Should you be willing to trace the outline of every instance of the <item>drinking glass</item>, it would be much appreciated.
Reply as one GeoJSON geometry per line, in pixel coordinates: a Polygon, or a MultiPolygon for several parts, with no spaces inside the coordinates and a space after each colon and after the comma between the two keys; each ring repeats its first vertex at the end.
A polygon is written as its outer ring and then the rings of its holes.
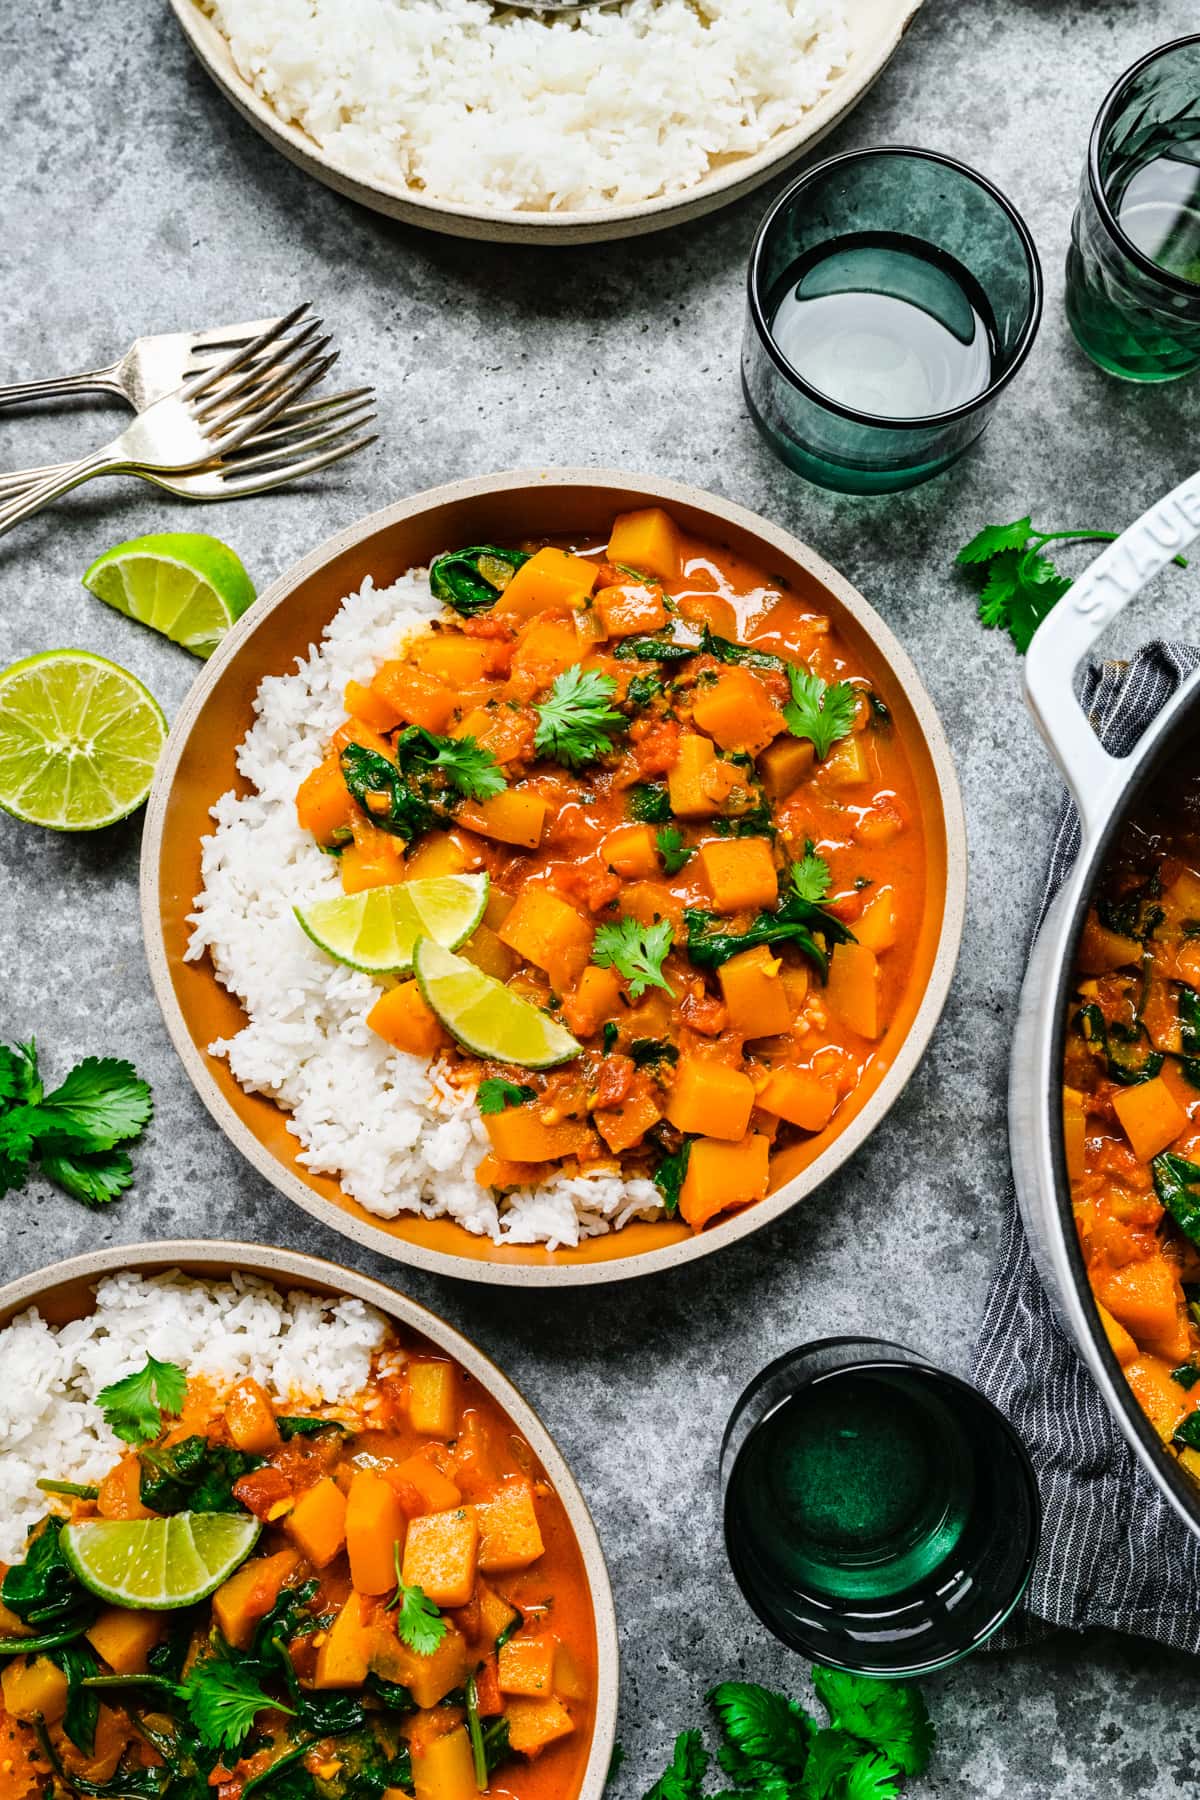
{"type": "Polygon", "coordinates": [[[1144,383],[1173,381],[1200,369],[1200,34],[1156,48],[1120,78],[1104,101],[1094,125],[1067,261],[1066,313],[1077,341],[1097,365],[1125,380],[1144,383]]]}
{"type": "Polygon", "coordinates": [[[983,1643],[1017,1606],[1032,1571],[1039,1541],[1040,1503],[1030,1459],[1008,1420],[973,1386],[936,1368],[916,1352],[882,1340],[833,1337],[784,1355],[758,1375],[742,1396],[725,1431],[720,1466],[727,1554],[744,1596],[770,1632],[814,1661],[868,1676],[918,1675],[951,1664],[983,1643]]]}
{"type": "Polygon", "coordinates": [[[1042,306],[1042,273],[1030,232],[1010,202],[981,175],[947,157],[914,148],[891,147],[843,154],[809,169],[775,201],[759,227],[751,254],[742,360],[743,390],[754,422],[786,465],[820,486],[859,495],[903,490],[933,477],[956,461],[985,428],[1000,394],[1025,360],[1036,335],[1042,306]],[[962,346],[975,355],[975,386],[939,399],[920,407],[921,385],[908,382],[913,360],[903,348],[889,363],[887,344],[867,333],[844,339],[845,363],[834,384],[801,372],[779,346],[772,325],[799,272],[820,269],[821,294],[844,325],[849,304],[899,302],[919,341],[932,330],[953,353],[962,346]],[[861,343],[879,370],[878,401],[868,406],[852,403],[861,343]],[[840,257],[850,258],[857,273],[853,283],[838,273],[840,257]]]}

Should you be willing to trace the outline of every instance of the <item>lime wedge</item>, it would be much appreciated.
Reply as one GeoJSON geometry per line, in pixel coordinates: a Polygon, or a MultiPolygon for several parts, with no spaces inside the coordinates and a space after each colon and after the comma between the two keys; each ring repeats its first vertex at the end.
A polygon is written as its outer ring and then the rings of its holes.
{"type": "Polygon", "coordinates": [[[85,1520],[66,1525],[59,1536],[63,1555],[80,1583],[112,1605],[165,1611],[191,1605],[211,1595],[248,1556],[262,1531],[258,1520],[243,1514],[183,1512],[177,1515],[134,1520],[85,1520]]]}
{"type": "Polygon", "coordinates": [[[415,880],[294,907],[296,918],[312,941],[340,962],[370,973],[410,973],[416,939],[425,936],[450,949],[458,948],[473,933],[485,912],[489,883],[487,874],[463,874],[415,880]]]}
{"type": "Polygon", "coordinates": [[[145,801],[168,729],[161,708],[141,682],[121,667],[85,650],[65,649],[33,655],[0,672],[0,807],[24,821],[63,831],[95,830],[122,819],[145,801]]]}
{"type": "Polygon", "coordinates": [[[414,947],[413,966],[424,999],[461,1046],[477,1056],[533,1069],[550,1068],[580,1055],[582,1047],[572,1035],[546,1014],[465,959],[455,955],[428,937],[421,937],[414,947]]]}
{"type": "Polygon", "coordinates": [[[98,557],[83,574],[83,585],[116,610],[151,627],[204,659],[210,656],[224,635],[255,599],[255,588],[236,553],[215,537],[198,533],[151,534],[117,546],[98,557]]]}

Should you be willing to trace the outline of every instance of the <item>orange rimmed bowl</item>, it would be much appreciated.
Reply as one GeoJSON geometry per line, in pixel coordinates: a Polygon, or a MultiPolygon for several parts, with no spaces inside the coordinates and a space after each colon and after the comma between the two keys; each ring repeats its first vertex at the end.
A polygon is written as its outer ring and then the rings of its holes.
{"type": "Polygon", "coordinates": [[[861,595],[807,546],[742,508],[682,484],[606,470],[512,471],[442,487],[384,508],[329,539],[274,583],[228,635],[195,684],[174,723],[148,803],[141,866],[142,921],[152,981],[171,1037],[202,1100],[234,1144],[273,1185],[320,1221],[372,1250],[440,1274],[489,1282],[551,1286],[601,1282],[657,1272],[718,1250],[778,1218],[836,1171],[880,1123],[915,1070],[943,1008],[957,958],[966,906],[966,834],[960,795],[949,746],[931,701],[903,647],[861,595]],[[605,535],[614,514],[646,505],[664,505],[688,531],[755,563],[824,612],[866,667],[897,724],[916,781],[926,853],[924,911],[908,985],[865,1077],[825,1131],[775,1157],[772,1190],[764,1200],[695,1234],[677,1222],[636,1222],[573,1248],[495,1245],[447,1219],[378,1218],[345,1194],[334,1179],[309,1172],[296,1159],[302,1145],[287,1129],[287,1115],[265,1096],[246,1093],[206,1047],[246,1023],[239,1002],[219,984],[209,962],[185,963],[189,915],[200,886],[201,839],[213,829],[208,812],[222,793],[240,784],[235,750],[252,722],[252,703],[263,677],[286,672],[316,641],[341,604],[370,574],[381,587],[454,545],[520,537],[605,535]]]}
{"type": "Polygon", "coordinates": [[[416,1336],[457,1362],[499,1406],[528,1445],[564,1508],[587,1585],[594,1629],[594,1701],[590,1731],[551,1747],[532,1768],[523,1790],[548,1800],[601,1800],[613,1754],[619,1690],[619,1659],[615,1610],[604,1555],[586,1503],[560,1450],[522,1394],[484,1353],[438,1316],[384,1284],[333,1262],[286,1250],[230,1241],[186,1240],[116,1247],[86,1254],[28,1274],[0,1289],[0,1330],[33,1306],[56,1327],[86,1317],[94,1307],[94,1287],[104,1277],[127,1272],[148,1277],[174,1270],[203,1280],[220,1281],[237,1272],[262,1278],[282,1290],[301,1289],[335,1299],[353,1297],[378,1310],[410,1337],[416,1336]]]}

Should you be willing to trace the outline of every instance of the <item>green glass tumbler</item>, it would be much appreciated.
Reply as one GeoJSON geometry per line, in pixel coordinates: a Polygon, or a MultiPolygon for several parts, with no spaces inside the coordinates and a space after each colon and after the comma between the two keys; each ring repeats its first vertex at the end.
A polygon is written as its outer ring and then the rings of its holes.
{"type": "Polygon", "coordinates": [[[1025,1590],[1037,1555],[1041,1518],[1036,1480],[1026,1451],[1009,1422],[978,1390],[903,1347],[879,1340],[834,1338],[805,1346],[773,1362],[748,1386],[729,1421],[721,1454],[725,1541],[732,1569],[746,1599],[770,1632],[814,1661],[868,1676],[916,1676],[950,1664],[984,1643],[1012,1612],[1025,1590]]]}
{"type": "Polygon", "coordinates": [[[788,467],[822,487],[860,496],[906,489],[938,475],[956,461],[984,430],[1001,393],[1019,370],[1035,340],[1042,308],[1042,272],[1032,236],[1012,204],[981,175],[950,158],[913,148],[888,147],[836,156],[806,171],[775,201],[760,225],[751,253],[741,381],[751,416],[767,441],[788,467]],[[799,322],[808,335],[803,359],[788,329],[799,322]]]}
{"type": "Polygon", "coordinates": [[[1076,340],[1095,363],[1120,378],[1137,383],[1171,382],[1200,370],[1200,34],[1156,48],[1117,80],[1096,117],[1067,259],[1066,311],[1076,340]]]}

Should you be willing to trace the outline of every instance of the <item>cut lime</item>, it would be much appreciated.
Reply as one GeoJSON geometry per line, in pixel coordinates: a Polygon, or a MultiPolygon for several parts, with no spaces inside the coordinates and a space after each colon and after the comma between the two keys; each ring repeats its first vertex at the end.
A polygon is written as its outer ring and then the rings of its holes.
{"type": "Polygon", "coordinates": [[[163,1611],[192,1605],[210,1596],[247,1557],[260,1535],[261,1525],[255,1518],[243,1514],[183,1512],[177,1515],[134,1520],[87,1519],[64,1526],[60,1539],[63,1555],[80,1583],[112,1605],[163,1611]]]}
{"type": "Polygon", "coordinates": [[[197,532],[148,535],[114,547],[97,558],[83,575],[83,585],[116,610],[151,627],[204,659],[210,656],[224,635],[255,599],[255,588],[236,553],[217,538],[197,532]]]}
{"type": "Polygon", "coordinates": [[[413,961],[416,978],[425,1001],[461,1046],[477,1056],[533,1069],[551,1068],[580,1055],[582,1047],[564,1027],[471,963],[424,936],[415,944],[413,961]]]}
{"type": "Polygon", "coordinates": [[[458,948],[473,933],[483,917],[490,883],[487,874],[462,874],[414,880],[294,907],[296,918],[309,937],[336,960],[369,973],[410,973],[414,946],[423,935],[450,949],[458,948]]]}
{"type": "Polygon", "coordinates": [[[167,732],[166,718],[151,694],[130,672],[83,649],[64,649],[31,656],[0,672],[0,807],[24,821],[63,831],[95,830],[122,819],[145,801],[167,732]]]}

